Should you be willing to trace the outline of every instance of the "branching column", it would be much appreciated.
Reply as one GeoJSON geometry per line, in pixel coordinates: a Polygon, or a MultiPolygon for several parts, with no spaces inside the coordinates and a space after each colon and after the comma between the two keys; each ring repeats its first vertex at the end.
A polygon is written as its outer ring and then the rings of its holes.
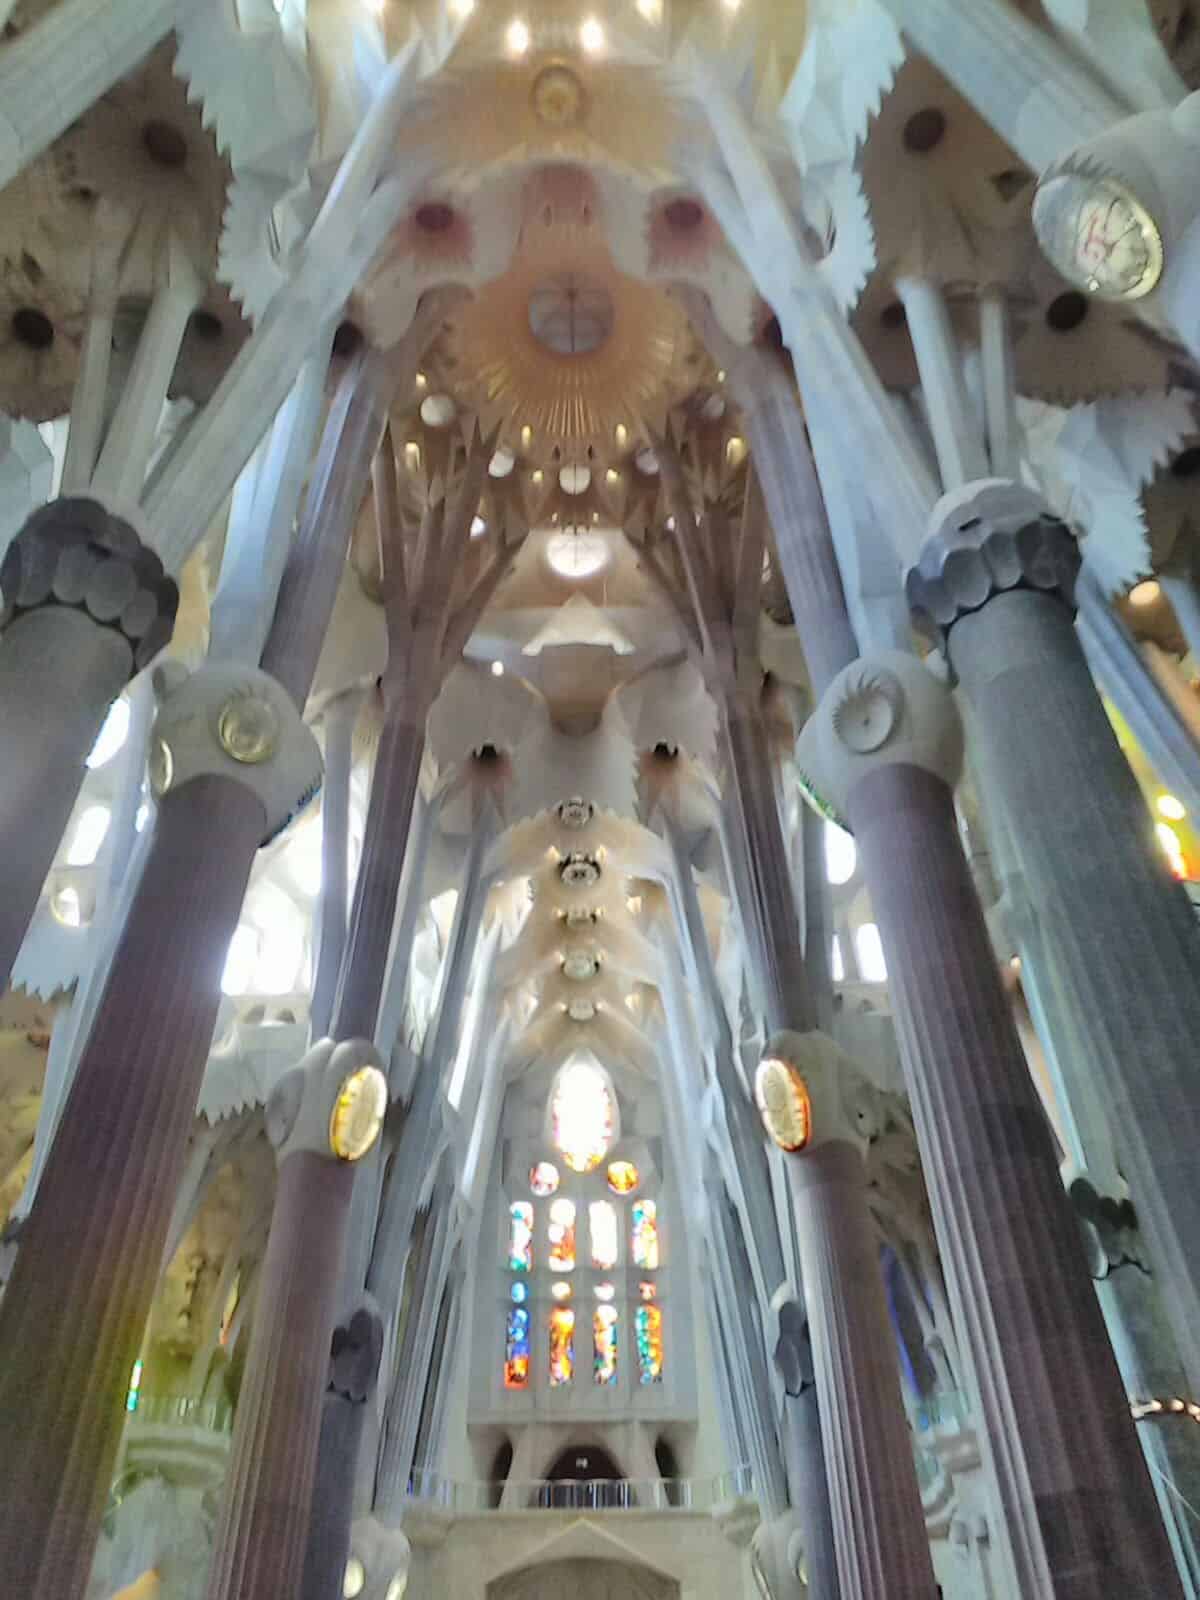
{"type": "MultiPolygon", "coordinates": [[[[161,798],[151,848],[22,1242],[0,1313],[0,1428],[9,1447],[0,1458],[0,1571],[33,1600],[81,1592],[89,1569],[124,1419],[123,1400],[157,1279],[220,998],[220,976],[256,850],[312,792],[320,778],[320,755],[292,699],[266,671],[211,662],[190,676],[174,665],[159,678],[162,701],[152,741],[152,778],[161,798]]],[[[327,443],[336,465],[310,499],[288,566],[321,566],[327,541],[339,545],[334,571],[340,571],[358,498],[383,420],[377,372],[349,376],[347,384],[375,425],[363,428],[369,446],[356,456],[361,439],[334,419],[327,443]]],[[[265,653],[288,640],[293,692],[306,699],[335,588],[330,583],[324,620],[309,612],[300,623],[281,600],[265,653]]],[[[309,585],[294,580],[291,590],[316,604],[309,585]]]]}
{"type": "Polygon", "coordinates": [[[1031,907],[1044,933],[1046,949],[1087,1054],[1064,1052],[1059,1064],[1071,1098],[1093,1096],[1100,1083],[1117,1148],[1194,1389],[1200,1389],[1200,1099],[1195,1056],[1200,1035],[1200,928],[1182,887],[1173,882],[1155,844],[1150,816],[1093,685],[1073,626],[1071,600],[1079,555],[1067,530],[1026,490],[1012,483],[976,484],[940,503],[928,548],[907,581],[914,610],[945,632],[951,662],[970,701],[997,803],[1005,813],[1031,907]]]}
{"type": "Polygon", "coordinates": [[[943,1266],[1016,1566],[1016,1592],[1023,1596],[1179,1595],[1176,1574],[1102,1317],[1084,1261],[1075,1217],[1058,1176],[1056,1150],[1027,1067],[957,829],[951,790],[961,762],[962,732],[948,691],[913,656],[882,652],[850,666],[834,683],[801,738],[801,756],[831,802],[847,814],[856,836],[888,960],[894,1014],[943,1266]]]}

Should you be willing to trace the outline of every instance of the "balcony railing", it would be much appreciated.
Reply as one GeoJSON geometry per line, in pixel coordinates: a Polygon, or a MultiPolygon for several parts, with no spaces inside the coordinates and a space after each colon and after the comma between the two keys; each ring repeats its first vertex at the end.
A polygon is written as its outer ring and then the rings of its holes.
{"type": "Polygon", "coordinates": [[[227,1399],[204,1400],[186,1396],[160,1395],[141,1393],[129,1410],[128,1423],[150,1426],[174,1425],[194,1428],[215,1433],[231,1433],[233,1424],[233,1408],[227,1399]]]}
{"type": "Polygon", "coordinates": [[[414,1505],[456,1514],[468,1514],[499,1510],[560,1510],[665,1512],[675,1510],[707,1513],[738,1498],[753,1496],[752,1473],[745,1465],[713,1479],[616,1479],[459,1482],[428,1471],[416,1471],[409,1480],[408,1499],[414,1505]]]}

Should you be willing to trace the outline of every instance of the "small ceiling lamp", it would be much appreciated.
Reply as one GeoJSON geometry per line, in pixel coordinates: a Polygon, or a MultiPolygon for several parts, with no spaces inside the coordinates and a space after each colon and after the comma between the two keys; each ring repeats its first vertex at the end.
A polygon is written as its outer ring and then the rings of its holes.
{"type": "Polygon", "coordinates": [[[580,464],[568,464],[560,469],[559,480],[563,492],[572,496],[583,494],[588,488],[591,482],[591,471],[587,466],[580,464]]]}
{"type": "Polygon", "coordinates": [[[740,465],[747,455],[747,447],[744,439],[734,434],[728,441],[726,447],[726,459],[729,466],[735,468],[740,465]]]}
{"type": "Polygon", "coordinates": [[[800,1071],[793,1063],[777,1056],[767,1056],[759,1063],[755,1078],[755,1099],[765,1127],[774,1144],[788,1153],[798,1153],[808,1145],[812,1134],[812,1109],[808,1088],[800,1071]]]}
{"type": "Polygon", "coordinates": [[[536,486],[541,486],[544,480],[544,474],[541,468],[536,468],[531,475],[531,482],[536,486]]]}
{"type": "Polygon", "coordinates": [[[521,57],[528,51],[531,41],[531,35],[528,25],[522,18],[516,17],[510,22],[505,35],[506,48],[513,57],[521,57]]]}
{"type": "Polygon", "coordinates": [[[589,15],[583,22],[580,29],[580,44],[586,54],[595,55],[603,51],[606,41],[605,33],[603,27],[597,18],[589,15]]]}
{"type": "Polygon", "coordinates": [[[488,471],[490,476],[497,479],[505,478],[512,472],[515,464],[515,458],[512,452],[502,447],[495,452],[489,464],[488,471]]]}
{"type": "Polygon", "coordinates": [[[426,425],[436,428],[446,427],[453,421],[456,414],[456,407],[452,398],[445,394],[429,394],[424,397],[419,408],[420,417],[426,425]]]}
{"type": "Polygon", "coordinates": [[[628,437],[628,431],[625,423],[618,423],[615,428],[614,433],[615,443],[619,449],[624,449],[627,443],[628,437]]]}
{"type": "Polygon", "coordinates": [[[1154,580],[1146,580],[1135,585],[1129,593],[1129,599],[1131,604],[1139,608],[1151,606],[1159,600],[1161,592],[1159,583],[1154,580]]]}

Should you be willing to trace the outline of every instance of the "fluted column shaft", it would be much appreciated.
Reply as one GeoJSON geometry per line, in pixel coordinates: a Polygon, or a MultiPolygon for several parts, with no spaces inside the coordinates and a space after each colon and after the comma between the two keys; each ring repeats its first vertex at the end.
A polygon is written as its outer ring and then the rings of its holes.
{"type": "Polygon", "coordinates": [[[835,1600],[839,1592],[834,1531],[829,1491],[823,1469],[824,1459],[816,1385],[809,1383],[797,1394],[785,1392],[782,1421],[783,1449],[787,1471],[790,1502],[799,1514],[803,1526],[807,1587],[810,1600],[835,1600]]]}
{"type": "Polygon", "coordinates": [[[1181,1592],[1116,1365],[1080,1245],[1078,1226],[1060,1181],[1052,1137],[1027,1068],[957,831],[950,788],[938,775],[905,763],[869,771],[849,792],[849,812],[888,960],[894,1014],[941,1255],[957,1329],[965,1347],[1023,1597],[1178,1596],[1181,1592]]]}
{"type": "Polygon", "coordinates": [[[0,857],[3,891],[0,895],[0,988],[6,984],[83,781],[86,758],[110,706],[131,674],[133,656],[124,636],[73,607],[46,606],[18,617],[0,633],[0,765],[0,857]]]}
{"type": "Polygon", "coordinates": [[[950,658],[971,703],[998,801],[1008,817],[1030,900],[1087,1054],[1065,1053],[1059,1064],[1071,1097],[1094,1095],[1099,1079],[1122,1167],[1152,1253],[1194,1392],[1200,1392],[1200,1104],[1196,1063],[1200,1026],[1200,928],[1182,887],[1172,882],[1155,844],[1148,810],[1095,691],[1066,605],[1056,596],[1018,589],[994,595],[981,609],[959,618],[949,633],[950,658]]]}
{"type": "Polygon", "coordinates": [[[233,1450],[207,1594],[210,1600],[263,1600],[267,1596],[293,1596],[298,1593],[305,1551],[335,1305],[353,1178],[353,1166],[301,1149],[281,1162],[274,1216],[259,1288],[254,1336],[239,1401],[233,1450]]]}
{"type": "Polygon", "coordinates": [[[221,970],[263,828],[262,803],[240,784],[216,777],[196,780],[161,802],[152,846],[93,1028],[74,1081],[0,1310],[0,1569],[8,1586],[32,1600],[58,1600],[83,1593],[124,1421],[123,1399],[161,1268],[164,1245],[219,1002],[221,970]],[[186,915],[181,915],[180,886],[186,886],[186,915]]]}
{"type": "Polygon", "coordinates": [[[933,1600],[936,1590],[915,1471],[912,1443],[901,1401],[894,1339],[888,1317],[879,1265],[879,1242],[868,1208],[863,1160],[850,1144],[833,1142],[785,1161],[794,1204],[842,1594],[855,1600],[933,1600]]]}

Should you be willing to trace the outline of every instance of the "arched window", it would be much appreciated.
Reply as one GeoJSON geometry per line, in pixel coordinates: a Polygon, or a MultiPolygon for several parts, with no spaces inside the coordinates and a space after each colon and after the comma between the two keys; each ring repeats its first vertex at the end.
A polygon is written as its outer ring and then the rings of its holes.
{"type": "Polygon", "coordinates": [[[660,1301],[659,1272],[663,1254],[654,1176],[643,1169],[638,1147],[611,1155],[620,1136],[617,1100],[606,1071],[582,1055],[568,1062],[555,1078],[548,1097],[544,1145],[526,1149],[517,1165],[517,1187],[507,1201],[507,1234],[504,1247],[507,1286],[504,1307],[504,1389],[575,1389],[580,1396],[612,1392],[628,1401],[646,1385],[662,1382],[664,1369],[664,1309],[660,1301]]]}

